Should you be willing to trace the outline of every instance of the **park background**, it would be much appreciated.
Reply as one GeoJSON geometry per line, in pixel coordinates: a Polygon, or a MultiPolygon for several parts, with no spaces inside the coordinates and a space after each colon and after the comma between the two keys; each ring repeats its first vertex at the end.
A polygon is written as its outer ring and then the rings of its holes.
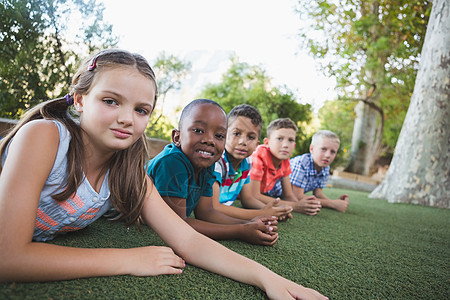
{"type": "MultiPolygon", "coordinates": [[[[259,109],[266,124],[277,117],[291,117],[300,127],[295,155],[307,152],[311,136],[317,129],[331,129],[341,137],[340,153],[332,167],[333,171],[342,169],[361,176],[379,175],[383,179],[390,164],[386,179],[372,198],[449,208],[449,115],[449,11],[445,1],[374,1],[291,1],[287,0],[273,1],[169,1],[5,0],[1,2],[0,117],[10,120],[18,119],[28,107],[44,100],[65,95],[70,89],[70,79],[77,67],[75,62],[102,48],[118,47],[143,54],[152,64],[157,74],[160,93],[159,101],[147,131],[149,137],[168,141],[171,129],[175,127],[180,109],[195,98],[204,97],[216,100],[228,111],[237,104],[248,103],[259,109]]],[[[405,260],[414,259],[409,247],[424,256],[417,258],[423,268],[427,263],[431,269],[416,269],[410,277],[407,270],[378,277],[366,277],[355,298],[442,298],[449,294],[448,211],[433,208],[392,206],[384,202],[372,202],[364,194],[356,196],[355,212],[351,207],[345,218],[351,218],[353,213],[367,215],[357,209],[359,204],[366,209],[373,209],[372,204],[382,206],[377,216],[371,216],[373,222],[397,227],[400,231],[384,233],[385,247],[407,227],[430,228],[422,231],[430,235],[432,250],[419,241],[412,231],[408,231],[409,241],[396,240],[401,247],[391,250],[396,253],[407,253],[405,260]],[[399,284],[399,294],[395,294],[395,284],[385,293],[374,292],[389,280],[399,284]],[[426,212],[431,214],[416,225],[413,219],[426,212]],[[385,222],[383,215],[386,210],[391,221],[400,215],[398,223],[385,222]],[[399,213],[397,209],[414,211],[410,214],[399,213]],[[433,290],[438,291],[433,297],[428,294],[433,290]]],[[[372,247],[377,238],[364,233],[371,228],[362,226],[358,241],[372,247]]],[[[19,297],[21,290],[30,291],[21,284],[17,290],[14,284],[2,286],[2,293],[19,297]]],[[[334,285],[325,290],[338,298],[354,298],[334,285]]],[[[344,281],[324,273],[319,276],[321,284],[333,279],[338,284],[344,281]]],[[[304,273],[296,268],[299,281],[304,282],[304,273]]],[[[298,219],[307,223],[311,220],[299,215],[298,219]]],[[[347,223],[357,227],[360,219],[347,223]]],[[[351,283],[350,291],[361,281],[351,283]]],[[[339,240],[332,240],[329,245],[339,244],[339,240]]]]}

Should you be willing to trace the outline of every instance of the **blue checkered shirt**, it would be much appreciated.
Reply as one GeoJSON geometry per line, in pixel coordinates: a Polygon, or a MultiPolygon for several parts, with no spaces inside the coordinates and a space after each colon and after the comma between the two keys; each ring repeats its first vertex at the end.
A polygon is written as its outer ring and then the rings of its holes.
{"type": "MultiPolygon", "coordinates": [[[[323,168],[318,174],[316,171],[312,157],[310,153],[300,155],[290,159],[290,163],[292,171],[289,177],[291,184],[303,189],[305,194],[306,192],[313,191],[318,188],[325,188],[328,180],[330,167],[323,168]]],[[[275,185],[273,189],[268,192],[268,195],[275,197],[282,197],[282,191],[281,180],[278,180],[275,185]]]]}

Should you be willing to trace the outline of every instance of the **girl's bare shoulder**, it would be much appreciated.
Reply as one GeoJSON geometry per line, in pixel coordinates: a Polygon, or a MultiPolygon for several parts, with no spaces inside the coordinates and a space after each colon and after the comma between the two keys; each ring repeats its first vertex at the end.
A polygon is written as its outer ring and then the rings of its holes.
{"type": "Polygon", "coordinates": [[[17,133],[17,136],[25,136],[29,138],[50,139],[50,140],[54,139],[59,140],[59,132],[58,127],[53,121],[45,119],[40,119],[38,120],[34,120],[27,123],[23,125],[17,133]]]}
{"type": "Polygon", "coordinates": [[[40,119],[42,120],[34,120],[29,122],[25,124],[19,129],[14,138],[11,145],[11,149],[17,149],[16,147],[28,149],[31,152],[44,151],[48,151],[55,152],[58,147],[59,143],[59,132],[58,127],[55,123],[50,120],[40,119]]]}

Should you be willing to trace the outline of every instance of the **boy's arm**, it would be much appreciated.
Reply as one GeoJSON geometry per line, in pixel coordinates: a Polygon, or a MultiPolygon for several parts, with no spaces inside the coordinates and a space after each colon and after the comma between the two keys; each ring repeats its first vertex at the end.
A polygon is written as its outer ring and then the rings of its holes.
{"type": "MultiPolygon", "coordinates": [[[[255,180],[251,179],[249,184],[245,185],[241,193],[241,201],[244,207],[249,208],[261,208],[268,204],[272,203],[276,199],[274,198],[260,193],[260,181],[255,180]]],[[[279,205],[286,205],[291,206],[295,203],[292,201],[279,200],[279,205]]]]}
{"type": "Polygon", "coordinates": [[[261,181],[251,179],[249,183],[244,186],[241,192],[241,199],[242,205],[246,208],[263,208],[267,204],[274,200],[272,198],[264,195],[260,193],[260,189],[261,181]]]}
{"type": "Polygon", "coordinates": [[[214,223],[223,224],[242,224],[247,222],[245,218],[242,218],[238,216],[232,216],[224,212],[223,209],[231,208],[240,209],[236,207],[228,207],[224,205],[220,204],[219,199],[220,192],[220,188],[217,180],[213,185],[213,196],[211,197],[202,196],[194,210],[196,218],[202,220],[214,223]],[[218,206],[221,209],[217,209],[218,206]]]}
{"type": "Polygon", "coordinates": [[[219,240],[236,239],[240,239],[255,244],[268,245],[272,245],[278,240],[278,234],[274,232],[278,229],[272,224],[276,224],[276,220],[272,220],[272,218],[261,218],[254,222],[242,224],[217,224],[193,218],[186,217],[186,199],[177,197],[172,197],[164,196],[163,199],[181,218],[197,231],[213,239],[219,240]]]}
{"type": "Polygon", "coordinates": [[[309,215],[315,215],[319,212],[321,207],[322,207],[320,199],[319,199],[314,196],[308,196],[304,194],[304,189],[299,187],[295,185],[292,185],[292,189],[294,194],[297,198],[298,199],[297,203],[295,210],[297,212],[309,215]]]}
{"type": "Polygon", "coordinates": [[[282,191],[283,196],[283,200],[292,202],[296,202],[298,200],[294,193],[293,192],[289,177],[290,176],[286,176],[281,179],[282,191]]]}
{"type": "MultiPolygon", "coordinates": [[[[260,209],[245,209],[237,207],[221,204],[219,200],[220,196],[220,189],[219,184],[217,181],[213,186],[213,195],[212,199],[213,203],[213,207],[218,210],[225,214],[235,218],[249,220],[259,216],[274,216],[279,217],[287,214],[293,209],[285,206],[277,206],[278,202],[272,198],[272,202],[264,206],[260,209]]],[[[241,201],[245,197],[243,192],[245,187],[250,184],[245,184],[241,191],[241,201]]],[[[258,201],[256,198],[252,201],[258,201]]],[[[252,197],[247,195],[246,195],[248,197],[252,197]]]]}
{"type": "Polygon", "coordinates": [[[341,212],[345,212],[349,203],[349,199],[347,194],[344,194],[339,197],[339,199],[330,199],[323,194],[322,188],[316,188],[313,193],[320,200],[323,207],[331,208],[341,212]]]}

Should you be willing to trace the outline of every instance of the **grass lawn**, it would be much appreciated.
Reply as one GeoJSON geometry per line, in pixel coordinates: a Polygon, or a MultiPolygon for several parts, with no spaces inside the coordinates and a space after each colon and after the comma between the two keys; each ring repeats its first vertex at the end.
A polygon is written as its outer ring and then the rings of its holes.
{"type": "MultiPolygon", "coordinates": [[[[331,299],[450,299],[450,210],[403,204],[390,204],[383,200],[369,199],[365,192],[347,191],[332,188],[324,190],[329,197],[336,197],[343,193],[348,193],[350,197],[350,206],[345,214],[324,208],[317,217],[295,214],[293,219],[279,225],[280,239],[274,247],[253,246],[239,241],[223,241],[222,244],[239,253],[260,262],[281,275],[306,286],[316,289],[331,299]]],[[[0,283],[0,299],[77,299],[81,298],[158,299],[265,299],[265,294],[257,288],[222,277],[187,264],[183,274],[141,278],[129,276],[119,276],[104,278],[93,278],[59,282],[39,283],[0,283]]],[[[101,219],[86,229],[57,238],[53,243],[77,247],[113,247],[124,248],[148,245],[165,245],[152,230],[145,227],[143,234],[133,227],[128,230],[124,225],[101,219]]]]}

